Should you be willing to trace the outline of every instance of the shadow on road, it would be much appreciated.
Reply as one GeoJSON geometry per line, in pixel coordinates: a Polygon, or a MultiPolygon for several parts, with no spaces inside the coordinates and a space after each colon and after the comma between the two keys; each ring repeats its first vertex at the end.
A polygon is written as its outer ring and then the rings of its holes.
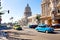
{"type": "MultiPolygon", "coordinates": [[[[54,32],[50,32],[47,34],[60,34],[60,30],[56,30],[54,32]]],[[[46,33],[44,32],[39,32],[42,33],[46,33]]]]}
{"type": "Polygon", "coordinates": [[[55,31],[51,33],[48,34],[60,34],[60,31],[55,31]]]}
{"type": "Polygon", "coordinates": [[[33,40],[31,39],[20,39],[23,40],[33,40]]]}
{"type": "Polygon", "coordinates": [[[31,39],[26,39],[22,38],[24,39],[20,38],[10,37],[6,38],[9,40],[33,40],[31,39]]]}

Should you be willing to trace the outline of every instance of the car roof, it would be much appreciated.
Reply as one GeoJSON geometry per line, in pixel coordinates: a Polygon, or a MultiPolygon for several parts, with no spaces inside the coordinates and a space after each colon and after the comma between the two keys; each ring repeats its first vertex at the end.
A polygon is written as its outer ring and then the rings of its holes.
{"type": "Polygon", "coordinates": [[[60,24],[56,24],[51,26],[58,26],[56,25],[60,26],[60,24]]]}
{"type": "Polygon", "coordinates": [[[46,26],[46,24],[39,24],[39,26],[46,26]]]}

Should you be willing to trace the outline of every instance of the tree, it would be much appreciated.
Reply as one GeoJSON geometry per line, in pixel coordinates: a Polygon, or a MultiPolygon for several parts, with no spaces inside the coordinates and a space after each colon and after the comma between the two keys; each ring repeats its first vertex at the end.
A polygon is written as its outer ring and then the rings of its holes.
{"type": "Polygon", "coordinates": [[[40,17],[42,16],[38,15],[36,16],[37,22],[38,25],[40,22],[40,17]]]}

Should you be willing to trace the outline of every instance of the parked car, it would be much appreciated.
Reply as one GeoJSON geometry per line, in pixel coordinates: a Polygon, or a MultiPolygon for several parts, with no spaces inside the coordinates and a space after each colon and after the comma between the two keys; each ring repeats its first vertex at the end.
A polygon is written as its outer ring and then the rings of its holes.
{"type": "Polygon", "coordinates": [[[54,28],[60,28],[60,24],[56,24],[51,26],[54,28]]]}
{"type": "Polygon", "coordinates": [[[22,26],[21,28],[20,25],[15,25],[12,27],[16,30],[22,30],[22,26]]]}
{"type": "Polygon", "coordinates": [[[45,24],[39,24],[35,29],[40,32],[46,32],[46,33],[50,32],[54,32],[54,28],[52,28],[48,26],[45,24]]]}
{"type": "Polygon", "coordinates": [[[39,25],[29,25],[29,28],[35,28],[39,25]]]}
{"type": "Polygon", "coordinates": [[[7,30],[8,29],[7,26],[0,26],[0,30],[7,30]]]}

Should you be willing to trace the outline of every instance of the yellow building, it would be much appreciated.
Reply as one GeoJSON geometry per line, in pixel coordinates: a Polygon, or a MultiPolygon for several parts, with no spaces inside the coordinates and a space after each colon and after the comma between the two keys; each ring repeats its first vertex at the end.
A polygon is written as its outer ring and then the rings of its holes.
{"type": "Polygon", "coordinates": [[[59,23],[60,25],[60,0],[42,0],[42,5],[41,3],[42,9],[42,13],[40,18],[42,19],[40,20],[42,24],[43,23],[48,24],[48,25],[57,24],[59,23]]]}

